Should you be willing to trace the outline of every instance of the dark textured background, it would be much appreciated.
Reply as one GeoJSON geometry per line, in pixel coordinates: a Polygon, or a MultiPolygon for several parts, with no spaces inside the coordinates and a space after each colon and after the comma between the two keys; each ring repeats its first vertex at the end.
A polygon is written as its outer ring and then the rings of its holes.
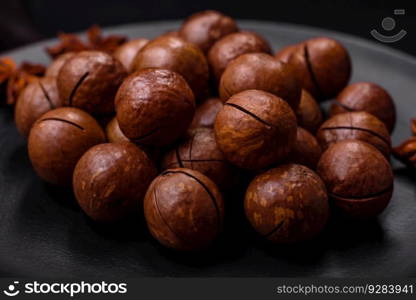
{"type": "Polygon", "coordinates": [[[245,19],[255,19],[299,24],[335,30],[371,39],[369,32],[373,29],[377,29],[382,33],[387,34],[380,25],[383,18],[389,16],[393,16],[393,10],[401,8],[406,9],[406,16],[394,16],[397,23],[396,28],[389,34],[394,34],[402,28],[408,31],[408,35],[400,41],[388,46],[416,55],[416,44],[412,30],[416,30],[416,9],[415,1],[374,1],[320,0],[316,1],[306,0],[263,0],[249,1],[233,0],[229,1],[219,0],[201,1],[193,0],[175,1],[167,0],[87,0],[58,1],[54,0],[2,0],[0,4],[0,52],[9,49],[41,39],[54,36],[58,30],[70,31],[80,31],[95,23],[106,26],[155,20],[181,19],[197,11],[207,9],[217,9],[236,18],[245,19]]]}

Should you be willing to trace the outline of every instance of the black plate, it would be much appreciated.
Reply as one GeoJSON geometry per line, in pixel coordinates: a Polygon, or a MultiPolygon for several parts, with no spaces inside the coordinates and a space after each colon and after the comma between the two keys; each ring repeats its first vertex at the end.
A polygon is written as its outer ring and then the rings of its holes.
{"type": "MultiPolygon", "coordinates": [[[[324,233],[314,241],[301,245],[286,247],[273,246],[259,239],[245,222],[241,210],[241,200],[229,204],[226,230],[218,242],[205,252],[196,254],[178,253],[162,248],[149,236],[142,220],[116,226],[100,227],[89,221],[80,211],[74,202],[71,191],[54,188],[42,182],[35,174],[28,159],[25,142],[16,131],[11,110],[2,108],[0,114],[0,269],[1,275],[18,276],[51,276],[55,277],[90,276],[132,277],[141,276],[322,276],[326,277],[401,276],[416,276],[416,210],[415,175],[393,160],[396,175],[394,195],[390,205],[378,219],[368,222],[354,222],[333,218],[324,233]]],[[[279,24],[244,21],[240,23],[243,28],[255,30],[269,39],[275,49],[314,36],[326,35],[341,40],[352,54],[354,70],[352,81],[366,80],[379,83],[390,91],[396,102],[398,110],[398,123],[393,137],[394,145],[409,136],[409,119],[416,116],[415,95],[416,59],[382,45],[337,33],[279,24]]],[[[119,27],[107,31],[126,34],[132,37],[152,37],[178,26],[177,21],[119,27]]],[[[42,49],[49,41],[14,51],[8,54],[19,61],[26,60],[44,63],[49,61],[42,49]]]]}

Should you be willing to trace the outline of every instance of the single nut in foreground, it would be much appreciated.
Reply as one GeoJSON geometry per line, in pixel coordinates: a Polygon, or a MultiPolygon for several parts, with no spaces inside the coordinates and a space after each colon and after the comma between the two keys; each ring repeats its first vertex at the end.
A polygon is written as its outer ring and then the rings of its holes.
{"type": "Polygon", "coordinates": [[[323,150],[327,149],[332,144],[343,140],[352,139],[357,139],[369,143],[380,151],[384,156],[389,157],[391,150],[391,139],[386,127],[381,121],[369,113],[363,112],[350,112],[336,115],[324,122],[317,133],[317,138],[323,150]]]}
{"type": "Polygon", "coordinates": [[[229,62],[243,54],[250,53],[257,53],[261,52],[271,54],[271,48],[268,42],[262,37],[256,33],[247,31],[243,31],[230,34],[217,41],[210,50],[207,57],[212,72],[217,82],[219,82],[221,77],[229,62]]]}
{"type": "Polygon", "coordinates": [[[185,40],[196,45],[205,53],[209,50],[214,43],[222,37],[234,32],[238,31],[238,26],[234,19],[220,12],[212,10],[206,10],[193,14],[184,21],[179,31],[179,36],[185,40]]]}
{"type": "Polygon", "coordinates": [[[289,162],[306,166],[311,169],[315,170],[321,155],[322,151],[320,146],[316,138],[311,133],[304,129],[298,126],[297,131],[297,135],[296,142],[291,151],[288,160],[289,162]]]}
{"type": "Polygon", "coordinates": [[[221,99],[225,102],[233,95],[245,90],[253,89],[266,91],[275,95],[288,102],[292,109],[296,110],[300,102],[301,90],[299,83],[295,76],[293,69],[290,65],[277,60],[273,56],[263,53],[249,53],[240,56],[229,63],[222,76],[220,82],[219,91],[221,99]]]}
{"type": "Polygon", "coordinates": [[[220,150],[216,142],[214,132],[212,128],[199,128],[193,132],[191,136],[184,142],[166,154],[162,162],[162,169],[182,168],[186,168],[198,171],[205,175],[217,184],[221,188],[225,189],[231,187],[235,176],[235,168],[226,161],[224,155],[220,150]]]}
{"type": "Polygon", "coordinates": [[[191,43],[187,42],[180,38],[172,36],[163,36],[151,41],[144,47],[139,52],[134,59],[133,68],[134,71],[139,71],[148,68],[156,68],[167,69],[178,73],[183,76],[191,88],[196,98],[201,100],[207,94],[208,90],[209,71],[207,62],[204,54],[197,46],[191,43]]]}
{"type": "Polygon", "coordinates": [[[322,155],[317,167],[317,171],[326,185],[328,193],[334,204],[340,211],[346,215],[353,217],[362,218],[374,217],[381,213],[388,204],[392,196],[394,179],[392,170],[390,165],[384,156],[374,147],[367,143],[357,140],[346,140],[331,145],[322,155]]]}
{"type": "Polygon", "coordinates": [[[189,129],[191,131],[200,127],[213,128],[216,117],[218,113],[223,107],[223,102],[218,98],[209,98],[197,107],[195,113],[194,117],[189,129]]]}
{"type": "Polygon", "coordinates": [[[75,108],[64,107],[52,110],[41,116],[36,122],[31,129],[28,141],[28,148],[29,156],[35,171],[41,178],[50,183],[54,184],[67,186],[71,185],[73,172],[76,164],[81,156],[90,148],[105,141],[105,136],[103,131],[95,119],[85,112],[75,108]]]}
{"type": "Polygon", "coordinates": [[[123,133],[120,128],[116,117],[114,117],[107,125],[105,130],[107,139],[110,143],[126,142],[130,141],[123,133]]]}
{"type": "Polygon", "coordinates": [[[321,109],[319,105],[313,97],[306,90],[302,89],[301,100],[298,109],[297,108],[296,113],[298,125],[307,130],[313,134],[318,130],[323,121],[323,117],[321,109]]]}
{"type": "Polygon", "coordinates": [[[150,69],[152,68],[139,71],[132,74],[123,82],[116,96],[116,101],[117,120],[124,135],[132,141],[139,144],[161,146],[170,144],[185,133],[193,118],[195,110],[195,103],[193,94],[187,83],[181,75],[172,71],[161,69],[150,69]]]}
{"type": "Polygon", "coordinates": [[[38,118],[48,111],[62,106],[63,104],[59,96],[55,77],[44,77],[30,84],[20,94],[15,106],[15,121],[17,129],[24,137],[28,136],[32,126],[38,118]]]}
{"type": "Polygon", "coordinates": [[[262,236],[275,243],[284,244],[299,242],[311,239],[321,232],[327,221],[329,214],[329,208],[327,195],[325,185],[316,173],[304,166],[293,164],[288,164],[277,167],[257,176],[250,184],[246,192],[244,204],[246,216],[256,231],[262,236]]]}
{"type": "Polygon", "coordinates": [[[75,56],[76,53],[74,52],[68,52],[59,56],[55,59],[53,61],[47,68],[45,72],[45,76],[48,77],[57,77],[61,69],[66,62],[68,60],[74,56],[75,56]]]}
{"type": "Polygon", "coordinates": [[[128,74],[121,63],[110,55],[99,51],[83,51],[68,59],[62,67],[57,78],[57,84],[60,96],[66,106],[71,106],[82,109],[91,114],[96,115],[107,115],[114,112],[114,97],[118,88],[126,76],[128,74]]]}
{"type": "Polygon", "coordinates": [[[144,212],[149,230],[153,237],[159,241],[164,246],[178,250],[195,250],[203,248],[209,245],[218,235],[222,230],[224,214],[224,205],[221,194],[216,186],[209,178],[197,171],[182,168],[167,170],[153,180],[146,194],[144,201],[144,212]]]}
{"type": "Polygon", "coordinates": [[[255,90],[247,90],[232,96],[224,105],[223,109],[218,113],[214,127],[217,143],[227,160],[239,167],[247,169],[256,170],[262,169],[280,161],[286,159],[296,140],[296,132],[297,128],[295,115],[287,102],[272,94],[263,91],[255,90]]]}
{"type": "Polygon", "coordinates": [[[292,65],[296,70],[296,74],[303,88],[307,90],[318,100],[323,100],[331,98],[337,95],[347,84],[350,78],[351,72],[351,63],[349,55],[346,49],[338,41],[325,37],[320,37],[307,40],[299,45],[290,56],[288,63],[292,65]]]}
{"type": "Polygon", "coordinates": [[[330,115],[332,116],[340,113],[354,111],[364,111],[373,115],[382,121],[386,126],[390,133],[393,131],[396,121],[396,111],[394,102],[388,92],[380,86],[376,84],[368,82],[359,82],[350,85],[343,89],[331,106],[330,111],[330,115]]]}
{"type": "Polygon", "coordinates": [[[126,70],[130,73],[133,71],[133,65],[134,59],[137,54],[149,41],[149,40],[143,38],[139,38],[137,39],[131,40],[123,44],[117,48],[113,54],[114,57],[120,61],[126,70]]]}
{"type": "Polygon", "coordinates": [[[97,145],[89,149],[81,158],[78,162],[75,168],[73,178],[73,187],[75,196],[82,210],[91,218],[96,221],[104,222],[117,221],[122,219],[129,215],[133,215],[142,210],[143,199],[147,189],[151,182],[158,173],[152,162],[140,148],[129,142],[123,142],[121,143],[109,143],[97,145]]]}

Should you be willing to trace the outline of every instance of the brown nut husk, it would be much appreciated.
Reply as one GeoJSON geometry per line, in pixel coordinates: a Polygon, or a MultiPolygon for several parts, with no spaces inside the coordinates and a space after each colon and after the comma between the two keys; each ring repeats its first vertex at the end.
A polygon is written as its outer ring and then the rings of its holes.
{"type": "Polygon", "coordinates": [[[316,173],[304,166],[293,164],[288,164],[277,167],[257,176],[250,184],[246,192],[244,205],[246,215],[251,224],[260,235],[275,243],[284,244],[299,242],[311,239],[321,232],[327,221],[329,213],[328,197],[327,196],[325,185],[316,173]]]}
{"type": "Polygon", "coordinates": [[[243,54],[250,53],[257,53],[261,52],[271,54],[271,48],[268,42],[262,37],[256,33],[247,31],[243,31],[230,34],[217,41],[210,50],[207,57],[212,73],[218,83],[229,62],[243,54]]]}
{"type": "Polygon", "coordinates": [[[107,124],[106,129],[106,134],[107,140],[111,143],[128,142],[130,141],[123,133],[120,128],[116,117],[115,117],[107,124]]]}
{"type": "Polygon", "coordinates": [[[114,98],[118,88],[126,76],[128,74],[121,63],[110,55],[106,53],[98,51],[83,51],[68,59],[62,67],[57,78],[57,84],[60,96],[66,106],[71,106],[82,109],[91,114],[96,115],[108,115],[114,113],[114,98]]]}
{"type": "Polygon", "coordinates": [[[307,130],[313,134],[315,134],[323,122],[323,117],[321,109],[319,105],[316,101],[311,95],[311,94],[304,89],[302,89],[301,98],[299,106],[296,112],[298,124],[300,126],[307,130]]]}
{"type": "Polygon", "coordinates": [[[213,128],[216,117],[218,113],[223,107],[223,102],[218,98],[209,98],[197,107],[195,113],[193,120],[190,126],[189,131],[191,131],[201,127],[209,128],[213,128]]]}
{"type": "Polygon", "coordinates": [[[144,201],[144,212],[149,230],[153,237],[159,241],[164,246],[178,250],[195,250],[203,248],[211,244],[221,231],[222,229],[224,214],[224,204],[220,192],[216,186],[209,178],[197,171],[182,168],[167,170],[153,180],[146,194],[144,201]]]}
{"type": "Polygon", "coordinates": [[[209,50],[214,43],[221,38],[234,32],[238,31],[238,26],[234,19],[220,12],[212,10],[206,10],[194,14],[186,19],[179,30],[179,36],[185,40],[196,45],[205,53],[209,50]]]}
{"type": "Polygon", "coordinates": [[[134,71],[139,71],[148,68],[156,68],[167,69],[178,73],[183,76],[191,88],[194,94],[197,99],[203,99],[206,95],[208,91],[209,70],[207,61],[204,54],[197,46],[182,39],[171,35],[163,36],[149,42],[146,46],[142,48],[134,59],[133,68],[134,71]]]}
{"type": "Polygon", "coordinates": [[[391,198],[393,190],[393,173],[390,165],[384,156],[374,147],[369,144],[359,140],[344,140],[330,146],[322,155],[317,167],[317,171],[326,185],[328,193],[334,204],[342,213],[348,216],[359,218],[367,218],[376,216],[382,212],[388,204],[391,198]]]}
{"type": "Polygon", "coordinates": [[[265,91],[273,94],[285,100],[295,111],[300,103],[301,89],[299,83],[291,66],[276,59],[272,56],[264,53],[249,53],[240,56],[229,63],[221,78],[219,89],[221,99],[225,102],[233,95],[245,90],[255,89],[265,91]]]}
{"type": "Polygon", "coordinates": [[[62,107],[50,111],[40,117],[33,126],[30,132],[28,143],[28,147],[29,157],[36,172],[41,178],[50,183],[60,185],[67,186],[71,185],[72,177],[75,166],[81,156],[90,148],[105,141],[105,136],[103,131],[95,119],[85,112],[76,108],[62,107]]]}
{"type": "Polygon", "coordinates": [[[48,77],[57,77],[61,69],[66,62],[76,54],[75,52],[68,52],[61,55],[60,55],[55,59],[53,61],[47,68],[45,72],[45,76],[48,77]]]}
{"type": "Polygon", "coordinates": [[[123,44],[117,48],[113,54],[114,57],[120,61],[126,70],[130,73],[133,71],[133,65],[134,59],[137,54],[149,41],[148,39],[140,38],[132,40],[131,40],[123,44]]]}
{"type": "Polygon", "coordinates": [[[62,106],[63,104],[59,96],[55,77],[43,77],[37,81],[29,84],[19,96],[18,100],[15,106],[15,121],[18,131],[26,138],[28,137],[30,130],[37,119],[48,111],[62,106]]]}
{"type": "Polygon", "coordinates": [[[161,146],[168,145],[180,137],[184,135],[193,118],[195,110],[195,102],[193,94],[187,83],[181,75],[169,70],[149,68],[133,73],[124,81],[116,95],[116,102],[117,120],[124,135],[132,141],[139,144],[157,146],[161,146]]]}
{"type": "Polygon", "coordinates": [[[81,208],[91,219],[101,222],[109,222],[121,220],[129,215],[137,215],[143,204],[143,199],[147,189],[151,182],[158,173],[152,162],[140,148],[129,142],[123,142],[121,143],[108,143],[97,145],[89,149],[81,158],[78,162],[75,168],[73,178],[73,187],[75,196],[81,208]]]}
{"type": "Polygon", "coordinates": [[[327,149],[331,144],[348,139],[356,139],[361,140],[370,144],[379,150],[384,156],[389,157],[391,150],[391,139],[386,127],[381,121],[369,113],[363,112],[349,112],[347,113],[338,114],[323,123],[317,133],[317,138],[323,150],[327,149]]]}
{"type": "Polygon", "coordinates": [[[292,54],[297,50],[297,48],[302,46],[302,44],[296,44],[292,45],[289,45],[282,48],[275,53],[275,58],[286,63],[288,63],[292,54]]]}
{"type": "Polygon", "coordinates": [[[287,102],[272,94],[263,91],[255,90],[247,90],[232,96],[225,104],[222,110],[218,113],[214,127],[217,143],[227,160],[239,167],[247,169],[256,170],[262,169],[280,161],[286,159],[296,140],[296,119],[295,115],[287,102]]]}
{"type": "Polygon", "coordinates": [[[343,89],[331,106],[330,111],[331,116],[341,113],[355,111],[365,111],[375,116],[385,124],[390,133],[393,131],[396,121],[396,110],[394,102],[389,93],[383,88],[375,83],[365,82],[359,82],[350,85],[343,89]]]}
{"type": "Polygon", "coordinates": [[[224,155],[220,150],[216,142],[214,132],[212,128],[199,128],[193,132],[193,133],[188,139],[166,154],[162,161],[162,170],[176,168],[186,168],[198,171],[205,175],[215,182],[220,188],[225,189],[230,188],[233,184],[233,178],[235,177],[236,171],[234,167],[226,161],[224,155]]]}
{"type": "Polygon", "coordinates": [[[306,166],[311,169],[315,170],[321,155],[322,151],[320,146],[316,138],[310,133],[306,130],[298,126],[297,131],[297,135],[296,142],[290,153],[288,160],[289,162],[306,166]]]}
{"type": "Polygon", "coordinates": [[[297,76],[303,88],[307,90],[319,101],[331,98],[335,96],[347,85],[351,75],[351,61],[348,53],[346,49],[342,44],[335,40],[327,37],[319,37],[305,41],[298,46],[290,56],[289,63],[295,68],[297,76]]]}

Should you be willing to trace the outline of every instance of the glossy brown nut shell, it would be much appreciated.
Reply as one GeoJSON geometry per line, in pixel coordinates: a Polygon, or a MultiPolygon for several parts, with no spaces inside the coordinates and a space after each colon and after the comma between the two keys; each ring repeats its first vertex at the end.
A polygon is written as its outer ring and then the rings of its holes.
{"type": "Polygon", "coordinates": [[[256,177],[250,184],[247,190],[244,203],[246,216],[256,231],[265,238],[275,243],[283,244],[299,242],[311,239],[322,231],[327,221],[329,213],[328,199],[324,183],[322,181],[316,173],[304,166],[293,164],[287,164],[270,170],[256,177]]]}
{"type": "Polygon", "coordinates": [[[333,39],[325,37],[318,37],[306,41],[298,46],[290,57],[289,62],[296,70],[297,75],[303,87],[311,93],[316,99],[321,100],[327,99],[336,96],[347,84],[350,78],[351,72],[351,63],[349,55],[346,49],[337,41],[333,39]]]}
{"type": "Polygon", "coordinates": [[[288,161],[297,164],[303,165],[313,170],[315,170],[321,155],[322,151],[320,146],[316,138],[310,133],[306,130],[298,126],[297,131],[297,135],[296,142],[290,153],[288,161]]]}
{"type": "Polygon", "coordinates": [[[47,77],[57,77],[62,67],[66,62],[68,60],[74,56],[75,56],[76,53],[74,52],[68,52],[59,56],[50,64],[46,70],[45,75],[47,77]]]}
{"type": "Polygon", "coordinates": [[[369,144],[358,140],[346,140],[331,145],[322,155],[317,167],[317,171],[325,183],[330,197],[335,205],[340,211],[349,216],[362,218],[373,217],[382,212],[389,202],[391,198],[393,189],[393,173],[390,165],[383,155],[375,148],[369,144]]]}
{"type": "Polygon", "coordinates": [[[209,178],[197,171],[182,168],[167,170],[157,177],[151,184],[146,194],[144,202],[144,212],[149,230],[153,237],[159,241],[164,246],[178,250],[194,250],[206,247],[215,239],[222,229],[224,213],[224,205],[221,194],[216,186],[209,178]]]}
{"type": "Polygon", "coordinates": [[[243,54],[265,52],[263,53],[271,54],[271,48],[268,42],[261,36],[253,32],[245,31],[227,35],[215,43],[210,50],[208,54],[208,61],[212,72],[217,82],[219,82],[221,77],[229,62],[243,54]]]}
{"type": "Polygon", "coordinates": [[[118,88],[126,76],[127,72],[119,61],[104,52],[94,51],[83,51],[68,59],[61,69],[57,78],[57,82],[59,93],[66,106],[72,106],[84,110],[93,115],[107,115],[114,112],[114,98],[118,88]]]}
{"type": "Polygon", "coordinates": [[[15,107],[15,121],[17,129],[24,137],[28,136],[32,126],[38,118],[48,111],[62,106],[63,104],[59,96],[55,77],[45,77],[28,85],[19,96],[18,100],[15,107]]]}
{"type": "Polygon", "coordinates": [[[141,49],[135,58],[133,65],[133,70],[138,71],[148,68],[158,68],[167,69],[178,73],[183,76],[188,83],[197,99],[201,99],[207,94],[208,90],[209,71],[207,62],[204,54],[198,47],[191,43],[187,42],[180,38],[169,35],[161,37],[149,42],[146,46],[141,49]]]}
{"type": "Polygon", "coordinates": [[[234,19],[217,11],[211,10],[208,10],[199,12],[192,15],[184,21],[179,31],[179,36],[185,40],[198,46],[203,52],[207,52],[215,42],[224,36],[234,32],[238,31],[238,27],[234,19]]]}
{"type": "Polygon", "coordinates": [[[296,112],[297,119],[298,125],[305,129],[314,134],[319,128],[323,122],[323,117],[321,109],[319,105],[315,99],[311,95],[311,94],[304,89],[302,89],[301,98],[299,106],[296,112]]]}
{"type": "Polygon", "coordinates": [[[131,40],[119,46],[113,54],[113,56],[121,62],[124,67],[129,73],[133,71],[133,63],[134,59],[137,54],[149,41],[148,39],[140,38],[132,40],[131,40]]]}
{"type": "Polygon", "coordinates": [[[198,171],[205,175],[215,182],[220,188],[227,188],[231,186],[233,182],[233,178],[235,174],[235,168],[226,161],[224,155],[219,149],[215,139],[215,135],[213,129],[209,128],[199,128],[184,142],[166,154],[162,162],[162,170],[181,167],[198,171]]]}
{"type": "Polygon", "coordinates": [[[111,143],[126,142],[130,141],[123,133],[120,128],[116,117],[115,117],[107,124],[106,129],[106,134],[107,140],[111,143]]]}
{"type": "Polygon", "coordinates": [[[240,56],[229,63],[221,78],[219,89],[221,99],[225,102],[233,95],[245,90],[253,89],[262,90],[273,94],[283,99],[288,102],[292,109],[296,110],[300,102],[301,90],[299,83],[291,66],[275,59],[273,56],[263,53],[249,53],[240,56]]]}
{"type": "Polygon", "coordinates": [[[195,113],[193,120],[189,129],[193,130],[200,127],[213,128],[216,117],[218,113],[223,107],[223,102],[218,98],[209,98],[197,107],[195,113]]]}
{"type": "Polygon", "coordinates": [[[74,171],[73,180],[73,187],[76,199],[84,212],[91,218],[96,221],[105,222],[121,220],[129,215],[137,214],[142,209],[143,199],[147,189],[151,182],[157,174],[157,172],[152,162],[140,148],[129,142],[124,142],[120,143],[109,143],[97,145],[89,149],[81,158],[78,162],[74,171]]]}
{"type": "Polygon", "coordinates": [[[350,85],[343,89],[331,106],[330,113],[331,116],[344,112],[357,111],[365,111],[375,116],[382,121],[390,132],[392,132],[395,126],[396,120],[396,110],[394,102],[392,98],[387,91],[380,86],[376,84],[368,82],[359,82],[350,85]]]}
{"type": "Polygon", "coordinates": [[[147,145],[161,146],[170,144],[185,133],[193,118],[195,110],[195,103],[193,93],[183,77],[173,71],[161,69],[145,69],[134,73],[127,78],[121,86],[116,96],[116,104],[117,118],[120,128],[126,137],[136,143],[147,145]]]}
{"type": "Polygon", "coordinates": [[[28,141],[28,150],[30,159],[37,174],[43,179],[53,184],[62,185],[71,185],[72,177],[75,166],[81,156],[90,148],[94,145],[105,142],[105,136],[103,131],[95,119],[85,112],[75,108],[64,107],[52,110],[41,116],[31,129],[28,141]]]}
{"type": "Polygon", "coordinates": [[[232,96],[225,104],[223,108],[218,114],[216,119],[214,128],[218,146],[224,154],[227,160],[241,168],[256,170],[265,168],[286,158],[294,144],[296,139],[296,119],[295,115],[287,102],[272,94],[263,91],[255,90],[247,90],[232,96]]]}
{"type": "Polygon", "coordinates": [[[322,124],[317,133],[317,139],[323,149],[327,149],[332,144],[343,140],[352,139],[356,139],[361,140],[370,144],[379,150],[384,156],[389,157],[391,150],[391,138],[384,124],[378,119],[369,113],[363,112],[351,112],[347,113],[337,114],[322,124]]]}
{"type": "Polygon", "coordinates": [[[289,62],[291,55],[296,51],[299,46],[300,48],[302,44],[295,44],[293,45],[285,46],[275,53],[275,58],[286,63],[289,62]]]}

